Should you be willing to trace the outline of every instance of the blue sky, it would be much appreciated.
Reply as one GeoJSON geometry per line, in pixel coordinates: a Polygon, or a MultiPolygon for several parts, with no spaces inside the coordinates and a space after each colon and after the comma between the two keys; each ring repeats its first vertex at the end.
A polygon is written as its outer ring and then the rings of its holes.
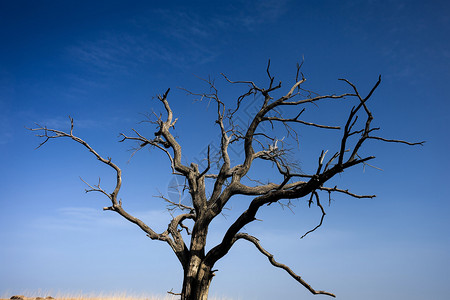
{"type": "MultiPolygon", "coordinates": [[[[163,110],[153,97],[172,87],[169,99],[178,121],[176,131],[188,161],[197,159],[218,134],[212,110],[205,103],[195,102],[176,86],[202,92],[207,88],[197,77],[213,77],[230,105],[239,89],[226,84],[220,77],[221,71],[234,80],[252,80],[262,85],[267,84],[266,63],[271,58],[271,72],[288,87],[295,79],[295,64],[304,57],[303,73],[307,79],[307,87],[319,93],[340,93],[346,88],[337,78],[348,78],[366,93],[382,74],[382,83],[371,100],[376,124],[384,137],[427,141],[423,148],[372,142],[364,150],[378,158],[372,163],[383,170],[357,168],[346,172],[335,181],[357,193],[376,194],[374,199],[357,199],[335,195],[322,228],[303,239],[298,238],[318,222],[321,213],[315,208],[308,209],[305,199],[297,200],[294,214],[277,206],[263,209],[258,217],[265,221],[245,227],[280,261],[287,264],[315,288],[333,292],[341,299],[445,299],[450,291],[450,229],[448,193],[449,142],[450,18],[449,1],[344,1],[132,1],[21,1],[0,1],[0,159],[1,164],[0,197],[0,295],[10,296],[36,290],[91,293],[125,291],[132,293],[162,294],[169,289],[181,289],[182,269],[167,245],[151,241],[137,228],[111,213],[101,211],[108,201],[100,195],[83,193],[85,186],[80,178],[95,184],[100,176],[105,189],[114,185],[114,175],[81,147],[66,140],[56,140],[35,151],[40,141],[24,128],[33,126],[34,122],[68,131],[68,115],[75,118],[75,134],[87,140],[102,156],[110,156],[124,171],[124,183],[121,193],[126,208],[159,230],[164,230],[170,217],[160,199],[151,196],[169,192],[173,177],[165,157],[159,153],[142,151],[130,159],[130,144],[117,143],[119,132],[130,133],[134,127],[151,136],[154,129],[138,122],[143,119],[142,113],[163,110]]],[[[210,294],[235,299],[317,299],[325,296],[313,296],[281,270],[276,269],[252,246],[239,241],[227,257],[218,263],[210,294]]],[[[321,147],[333,145],[333,138],[314,129],[301,127],[300,140],[303,155],[296,158],[305,170],[315,164],[321,147]]],[[[248,200],[244,198],[232,203],[228,215],[214,222],[208,246],[214,245],[248,200]]],[[[311,117],[332,122],[345,122],[345,111],[334,106],[330,113],[323,102],[324,111],[311,107],[311,117]]]]}

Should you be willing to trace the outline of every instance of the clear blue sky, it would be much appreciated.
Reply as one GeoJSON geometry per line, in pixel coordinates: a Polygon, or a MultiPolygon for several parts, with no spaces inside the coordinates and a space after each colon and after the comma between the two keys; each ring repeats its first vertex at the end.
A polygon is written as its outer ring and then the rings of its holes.
{"type": "MultiPolygon", "coordinates": [[[[404,299],[447,299],[450,292],[450,250],[448,176],[449,161],[450,3],[446,1],[0,1],[0,295],[21,294],[39,289],[66,292],[116,292],[162,294],[168,290],[181,288],[182,269],[166,244],[151,241],[138,229],[113,213],[101,211],[108,201],[99,194],[85,194],[81,178],[95,184],[100,176],[105,189],[113,185],[114,175],[81,147],[67,140],[56,140],[35,151],[40,141],[23,127],[36,123],[68,130],[68,114],[75,118],[75,133],[85,139],[104,156],[109,156],[124,169],[124,183],[121,195],[127,209],[161,231],[170,217],[160,200],[151,196],[167,192],[173,178],[164,156],[157,152],[140,152],[130,161],[129,144],[117,144],[119,131],[129,133],[136,127],[151,137],[153,129],[137,122],[143,119],[141,113],[163,110],[152,97],[171,87],[170,101],[179,120],[177,130],[187,161],[197,157],[218,134],[205,103],[195,103],[176,87],[201,91],[206,88],[196,76],[216,78],[221,89],[228,88],[219,75],[222,71],[234,80],[252,80],[262,85],[267,83],[265,69],[268,58],[272,60],[272,73],[287,86],[294,80],[296,63],[304,58],[304,73],[310,88],[321,93],[341,92],[345,87],[336,80],[345,77],[367,92],[381,73],[383,80],[371,103],[377,126],[381,126],[383,137],[428,141],[422,148],[372,142],[365,151],[378,157],[373,163],[384,171],[357,168],[338,177],[339,184],[358,193],[377,194],[377,198],[360,200],[338,195],[334,196],[322,229],[303,239],[298,238],[318,222],[321,213],[315,208],[308,209],[305,200],[296,201],[295,214],[274,205],[257,216],[265,221],[247,227],[279,261],[287,264],[315,288],[330,291],[347,300],[404,299]]],[[[326,296],[313,296],[281,270],[275,268],[252,246],[240,241],[217,266],[219,270],[212,283],[211,294],[236,299],[321,299],[326,296]]],[[[209,246],[214,245],[235,215],[231,213],[214,224],[209,246]]],[[[297,157],[305,168],[317,161],[318,152],[311,156],[297,157]]],[[[301,138],[310,138],[320,131],[302,127],[301,138]]],[[[337,116],[315,114],[331,120],[344,120],[343,111],[337,110],[337,116]]],[[[311,143],[328,143],[327,137],[316,136],[311,143]]],[[[243,209],[242,199],[231,204],[235,210],[243,209]]],[[[223,96],[232,103],[231,93],[223,89],[223,96]]]]}

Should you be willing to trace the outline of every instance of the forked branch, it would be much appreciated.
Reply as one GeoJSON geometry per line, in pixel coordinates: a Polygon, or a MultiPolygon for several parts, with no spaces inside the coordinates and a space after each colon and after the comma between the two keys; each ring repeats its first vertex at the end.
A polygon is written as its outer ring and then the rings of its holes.
{"type": "Polygon", "coordinates": [[[39,127],[33,128],[27,128],[31,131],[44,133],[35,135],[45,140],[37,147],[41,147],[51,139],[67,137],[87,148],[98,160],[112,168],[116,174],[116,185],[113,192],[109,193],[100,187],[100,182],[94,186],[82,180],[91,188],[86,190],[86,192],[100,192],[109,198],[111,202],[111,206],[105,207],[102,209],[116,212],[124,218],[135,224],[146,233],[148,237],[154,240],[159,240],[167,242],[175,252],[182,264],[185,263],[186,255],[183,250],[185,247],[183,241],[177,235],[175,243],[169,236],[167,231],[160,234],[157,233],[141,220],[128,213],[122,206],[122,201],[118,197],[122,182],[122,171],[117,165],[112,162],[111,158],[106,159],[101,156],[86,142],[73,134],[74,124],[73,120],[70,116],[70,131],[69,133],[59,130],[47,128],[36,124],[39,127]]]}

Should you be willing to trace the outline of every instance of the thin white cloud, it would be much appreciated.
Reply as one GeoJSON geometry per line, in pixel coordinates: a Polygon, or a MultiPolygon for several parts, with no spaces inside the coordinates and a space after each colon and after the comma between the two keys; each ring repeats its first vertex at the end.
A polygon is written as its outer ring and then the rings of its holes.
{"type": "MultiPolygon", "coordinates": [[[[44,118],[40,117],[40,118],[36,117],[37,121],[36,123],[41,126],[45,126],[45,127],[59,130],[67,132],[71,131],[70,130],[70,121],[69,117],[64,117],[44,118]]],[[[98,120],[84,119],[78,119],[74,118],[74,127],[77,129],[88,129],[101,128],[105,126],[104,122],[98,120]]]]}
{"type": "Polygon", "coordinates": [[[6,113],[0,113],[0,145],[5,145],[9,143],[12,140],[13,136],[13,132],[12,127],[10,124],[11,120],[8,119],[10,118],[5,117],[6,113]]]}
{"type": "Polygon", "coordinates": [[[289,1],[287,0],[266,0],[262,1],[258,1],[255,3],[250,3],[246,2],[248,8],[242,11],[244,16],[239,16],[240,19],[235,19],[235,22],[240,22],[249,30],[254,30],[255,28],[263,23],[268,23],[277,21],[280,17],[286,13],[288,9],[289,1]]]}
{"type": "Polygon", "coordinates": [[[14,89],[12,81],[12,77],[10,73],[4,70],[0,69],[0,145],[6,144],[11,140],[13,136],[13,132],[11,115],[11,106],[14,100],[13,99],[14,89]]]}
{"type": "MultiPolygon", "coordinates": [[[[131,223],[126,220],[117,214],[107,211],[103,211],[100,207],[97,209],[89,207],[67,207],[63,208],[57,209],[53,215],[42,216],[35,220],[35,227],[41,229],[63,231],[79,231],[86,232],[94,228],[104,230],[110,230],[130,227],[131,223]]],[[[150,210],[146,211],[130,212],[131,214],[147,223],[147,225],[157,230],[165,229],[171,218],[169,214],[163,210],[150,210]]]]}
{"type": "Polygon", "coordinates": [[[182,67],[186,65],[195,64],[202,64],[211,60],[216,56],[214,52],[209,50],[198,42],[190,40],[182,39],[183,33],[177,32],[173,32],[171,38],[175,41],[165,42],[147,35],[139,35],[121,34],[115,35],[111,34],[107,37],[97,40],[83,42],[68,48],[68,52],[71,57],[88,68],[92,71],[107,76],[120,73],[122,75],[131,74],[135,70],[144,66],[148,66],[156,61],[163,61],[174,66],[182,67]]]}
{"type": "Polygon", "coordinates": [[[204,15],[191,11],[161,9],[146,11],[129,20],[129,25],[132,29],[125,32],[98,32],[99,38],[80,42],[68,48],[68,53],[70,57],[94,71],[105,75],[116,73],[127,74],[134,70],[158,61],[162,61],[176,67],[182,68],[187,66],[203,64],[216,59],[227,45],[227,40],[233,38],[232,32],[239,31],[251,31],[264,22],[273,22],[279,19],[288,9],[288,1],[265,0],[252,3],[243,2],[236,9],[231,5],[227,11],[209,15],[204,15]]]}
{"type": "Polygon", "coordinates": [[[140,46],[135,44],[137,41],[130,37],[125,37],[112,34],[105,34],[106,36],[98,40],[86,41],[81,42],[68,48],[68,54],[77,61],[83,64],[95,72],[107,74],[111,72],[127,72],[130,68],[135,67],[140,63],[142,58],[139,54],[140,46]]]}

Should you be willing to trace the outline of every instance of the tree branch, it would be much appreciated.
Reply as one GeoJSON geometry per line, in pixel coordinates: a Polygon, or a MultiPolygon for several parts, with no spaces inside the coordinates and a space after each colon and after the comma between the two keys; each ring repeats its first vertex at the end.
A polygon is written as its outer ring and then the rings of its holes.
{"type": "Polygon", "coordinates": [[[156,138],[161,135],[163,136],[165,140],[172,149],[174,154],[173,155],[173,162],[175,170],[185,175],[186,175],[192,170],[186,166],[181,163],[182,152],[181,147],[176,140],[169,130],[170,128],[174,127],[175,123],[176,123],[177,119],[173,121],[173,113],[171,109],[168,101],[167,96],[170,90],[169,88],[163,95],[159,95],[158,98],[163,104],[167,113],[167,117],[166,121],[159,121],[159,131],[155,133],[156,138]]]}
{"type": "Polygon", "coordinates": [[[261,246],[258,239],[255,237],[244,233],[240,233],[235,236],[235,241],[239,239],[244,239],[254,244],[261,253],[266,256],[272,265],[276,267],[284,270],[293,278],[312,293],[312,294],[317,295],[319,294],[326,295],[333,297],[337,297],[332,293],[324,291],[318,291],[314,289],[305,281],[298,275],[294,272],[287,266],[278,262],[274,258],[274,256],[261,246]]]}
{"type": "MultiPolygon", "coordinates": [[[[164,241],[168,243],[177,254],[177,246],[169,237],[166,232],[158,234],[141,220],[131,215],[123,209],[121,200],[118,197],[122,182],[121,169],[111,161],[111,158],[106,159],[101,156],[86,142],[73,134],[74,123],[72,118],[69,116],[71,122],[70,133],[68,133],[58,130],[45,127],[29,128],[30,131],[43,132],[45,133],[36,135],[46,139],[41,143],[38,148],[45,144],[50,139],[66,137],[69,138],[87,148],[98,160],[112,168],[116,174],[116,185],[112,193],[108,193],[99,187],[99,183],[96,187],[89,184],[83,180],[91,189],[86,192],[95,191],[100,192],[105,195],[110,199],[112,205],[102,209],[113,211],[117,213],[129,221],[135,224],[145,232],[150,239],[164,241]]],[[[181,256],[179,256],[180,262],[184,263],[181,256]]]]}
{"type": "Polygon", "coordinates": [[[312,126],[320,128],[331,129],[341,129],[340,126],[334,126],[322,125],[314,123],[298,120],[298,119],[299,114],[297,117],[289,119],[282,118],[276,117],[267,117],[263,118],[263,121],[279,121],[284,123],[285,122],[293,122],[300,123],[305,125],[312,126]]]}
{"type": "Polygon", "coordinates": [[[396,143],[400,143],[413,146],[415,145],[419,145],[424,146],[422,145],[426,142],[425,141],[417,142],[410,142],[401,140],[391,139],[387,139],[380,137],[370,136],[368,137],[369,139],[380,140],[386,142],[396,143]]]}
{"type": "Polygon", "coordinates": [[[322,225],[324,218],[326,214],[324,209],[319,200],[319,197],[317,192],[315,191],[311,193],[311,197],[309,201],[309,206],[312,202],[313,195],[314,196],[315,196],[317,205],[321,210],[322,213],[320,221],[318,225],[312,229],[310,230],[300,237],[302,239],[307,235],[310,233],[314,232],[317,229],[322,225]]]}
{"type": "Polygon", "coordinates": [[[326,191],[330,193],[333,192],[337,192],[345,194],[351,196],[355,198],[363,199],[364,198],[374,198],[377,196],[375,195],[360,195],[349,192],[348,189],[344,190],[345,189],[340,189],[336,186],[332,188],[326,187],[320,187],[317,189],[324,191],[326,191]]]}

